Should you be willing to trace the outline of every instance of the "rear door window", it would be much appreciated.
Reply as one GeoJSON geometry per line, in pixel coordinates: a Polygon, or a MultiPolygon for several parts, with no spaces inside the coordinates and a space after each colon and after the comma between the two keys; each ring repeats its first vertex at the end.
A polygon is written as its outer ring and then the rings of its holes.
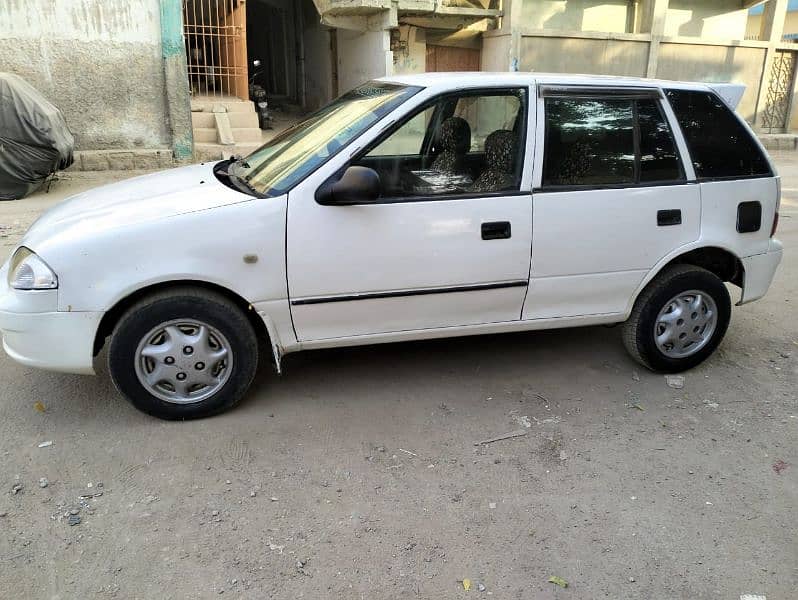
{"type": "Polygon", "coordinates": [[[635,99],[604,97],[551,97],[545,99],[545,140],[543,178],[543,187],[562,186],[596,187],[678,182],[684,180],[683,170],[672,132],[656,99],[652,98],[635,99]]]}
{"type": "Polygon", "coordinates": [[[658,102],[653,99],[639,99],[636,106],[639,129],[640,151],[640,182],[646,183],[676,181],[684,179],[681,159],[678,153],[672,132],[658,102]]]}
{"type": "Polygon", "coordinates": [[[771,176],[772,174],[768,161],[751,135],[728,106],[713,92],[669,89],[666,93],[685,138],[698,179],[726,179],[771,176]]]}

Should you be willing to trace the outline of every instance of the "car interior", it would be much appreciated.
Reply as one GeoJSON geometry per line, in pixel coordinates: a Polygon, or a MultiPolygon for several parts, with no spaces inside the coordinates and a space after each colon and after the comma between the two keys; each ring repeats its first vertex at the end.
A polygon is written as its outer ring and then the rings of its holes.
{"type": "Polygon", "coordinates": [[[379,139],[351,164],[373,168],[380,176],[383,198],[400,198],[461,194],[492,193],[519,189],[521,172],[526,119],[526,98],[523,90],[504,90],[490,93],[471,93],[445,96],[423,107],[379,139]]]}

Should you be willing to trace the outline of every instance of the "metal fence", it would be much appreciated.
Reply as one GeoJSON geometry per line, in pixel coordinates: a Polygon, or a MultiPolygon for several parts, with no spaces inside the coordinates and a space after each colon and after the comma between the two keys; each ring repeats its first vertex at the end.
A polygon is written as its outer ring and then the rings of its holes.
{"type": "Polygon", "coordinates": [[[184,28],[189,83],[193,95],[199,96],[248,98],[248,79],[246,37],[246,11],[244,3],[240,0],[183,0],[184,28]]]}

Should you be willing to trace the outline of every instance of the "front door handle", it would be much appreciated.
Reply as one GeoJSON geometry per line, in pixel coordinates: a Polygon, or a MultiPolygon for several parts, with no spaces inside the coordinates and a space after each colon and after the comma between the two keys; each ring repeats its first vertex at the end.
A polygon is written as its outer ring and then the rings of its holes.
{"type": "Polygon", "coordinates": [[[507,239],[511,237],[511,223],[508,221],[499,221],[497,222],[486,222],[481,225],[481,236],[483,240],[507,239]]]}

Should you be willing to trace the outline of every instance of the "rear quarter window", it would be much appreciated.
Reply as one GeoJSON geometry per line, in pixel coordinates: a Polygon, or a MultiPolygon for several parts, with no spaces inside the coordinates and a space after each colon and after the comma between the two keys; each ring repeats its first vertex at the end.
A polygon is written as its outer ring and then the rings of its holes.
{"type": "Polygon", "coordinates": [[[685,138],[697,178],[702,179],[727,179],[772,176],[768,161],[747,129],[727,105],[715,93],[702,91],[667,89],[666,93],[685,138]]]}

